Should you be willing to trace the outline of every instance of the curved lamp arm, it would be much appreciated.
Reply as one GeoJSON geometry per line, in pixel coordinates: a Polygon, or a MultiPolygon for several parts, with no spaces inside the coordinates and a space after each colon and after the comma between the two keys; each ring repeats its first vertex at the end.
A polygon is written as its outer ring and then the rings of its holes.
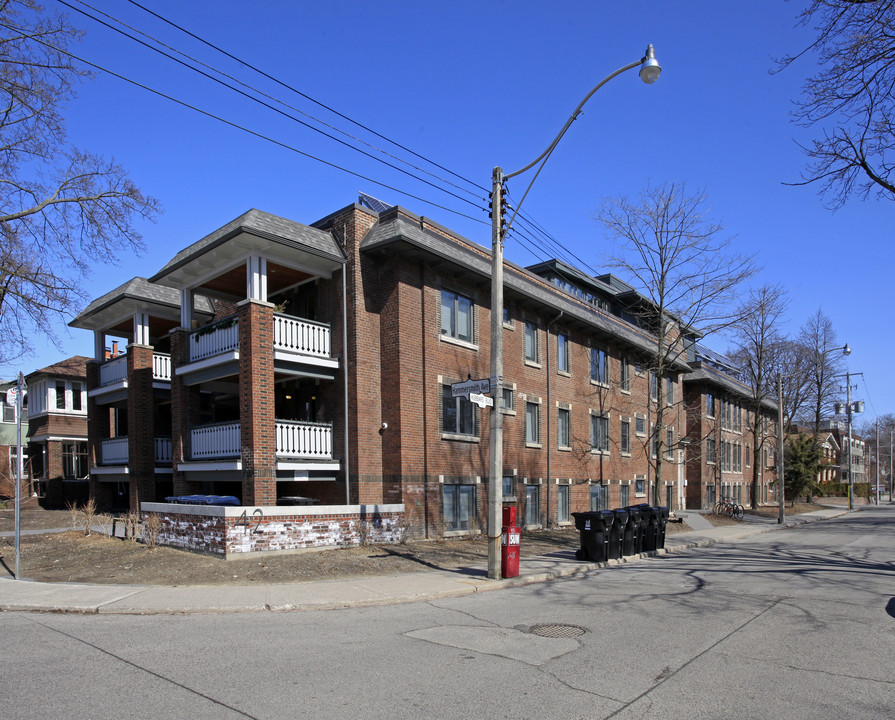
{"type": "Polygon", "coordinates": [[[558,134],[545,151],[529,164],[517,171],[507,174],[501,172],[502,182],[521,174],[532,168],[540,162],[541,164],[516,207],[506,227],[506,232],[512,224],[519,209],[544,165],[565,133],[581,112],[584,106],[595,93],[608,82],[622,73],[639,66],[641,67],[639,74],[644,83],[651,84],[657,80],[661,71],[661,67],[655,57],[653,45],[649,44],[643,57],[638,61],[623,66],[600,81],[583,99],[572,113],[558,134]]]}

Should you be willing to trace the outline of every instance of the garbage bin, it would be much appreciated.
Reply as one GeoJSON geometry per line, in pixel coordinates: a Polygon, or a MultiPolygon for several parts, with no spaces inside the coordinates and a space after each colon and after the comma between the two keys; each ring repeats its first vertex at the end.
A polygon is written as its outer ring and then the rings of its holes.
{"type": "Polygon", "coordinates": [[[615,521],[610,531],[608,554],[609,559],[619,559],[624,555],[629,555],[633,553],[630,550],[633,544],[628,527],[630,523],[629,518],[629,513],[624,509],[612,509],[615,521]]]}
{"type": "Polygon", "coordinates": [[[656,537],[656,548],[661,549],[665,547],[666,528],[669,516],[669,509],[665,505],[654,508],[657,514],[656,537]]]}
{"type": "Polygon", "coordinates": [[[579,529],[581,548],[576,551],[576,559],[600,562],[608,560],[608,549],[610,532],[615,520],[615,515],[610,511],[572,512],[575,521],[576,529],[579,529]]]}
{"type": "Polygon", "coordinates": [[[657,508],[646,505],[642,510],[643,517],[641,525],[643,534],[641,547],[643,552],[655,551],[657,548],[657,533],[658,517],[657,508]]]}
{"type": "Polygon", "coordinates": [[[636,555],[642,553],[643,523],[643,512],[641,507],[637,506],[631,506],[626,508],[629,516],[629,520],[626,529],[626,543],[623,551],[625,555],[636,555]],[[630,534],[630,546],[628,546],[627,538],[630,534]],[[630,547],[630,552],[626,551],[630,547]]]}
{"type": "Polygon", "coordinates": [[[616,515],[616,523],[620,525],[621,530],[620,534],[621,556],[628,556],[636,554],[636,540],[640,519],[638,511],[625,508],[620,508],[613,511],[616,515]],[[618,515],[623,512],[625,516],[623,520],[618,515]],[[635,519],[635,512],[638,514],[635,519]]]}
{"type": "Polygon", "coordinates": [[[238,498],[233,496],[208,495],[204,497],[203,504],[217,506],[239,506],[240,502],[238,498]]]}

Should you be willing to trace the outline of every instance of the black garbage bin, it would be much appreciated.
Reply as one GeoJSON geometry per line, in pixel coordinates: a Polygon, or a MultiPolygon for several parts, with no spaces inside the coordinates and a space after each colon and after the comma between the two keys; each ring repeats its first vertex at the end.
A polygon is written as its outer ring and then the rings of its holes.
{"type": "Polygon", "coordinates": [[[610,539],[608,553],[609,559],[618,559],[625,555],[629,555],[633,554],[633,535],[631,527],[633,524],[627,510],[619,508],[612,511],[615,517],[615,521],[612,529],[610,533],[610,539]]]}
{"type": "Polygon", "coordinates": [[[608,548],[611,530],[615,520],[615,516],[611,511],[572,512],[576,527],[579,531],[581,547],[576,552],[576,558],[580,560],[587,560],[595,562],[601,562],[608,559],[608,548]]]}
{"type": "Polygon", "coordinates": [[[660,506],[653,509],[657,511],[656,530],[657,535],[656,540],[656,548],[661,549],[665,547],[666,528],[669,516],[669,509],[665,506],[660,506]]]}
{"type": "Polygon", "coordinates": [[[643,523],[643,515],[642,508],[638,506],[631,506],[626,508],[629,516],[628,524],[626,527],[626,542],[623,551],[624,555],[634,555],[642,553],[643,523]],[[627,538],[630,534],[630,545],[627,544],[627,538]]]}
{"type": "Polygon", "coordinates": [[[642,552],[656,551],[657,547],[658,521],[658,508],[645,505],[642,511],[643,515],[642,526],[643,530],[642,545],[642,552]]]}

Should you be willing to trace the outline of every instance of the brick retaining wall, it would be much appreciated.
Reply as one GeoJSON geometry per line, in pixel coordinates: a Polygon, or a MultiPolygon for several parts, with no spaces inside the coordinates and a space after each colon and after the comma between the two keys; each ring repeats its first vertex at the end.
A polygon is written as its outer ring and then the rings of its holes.
{"type": "Polygon", "coordinates": [[[167,503],[141,503],[141,513],[144,526],[149,515],[157,515],[162,521],[157,544],[230,558],[242,556],[246,553],[295,551],[306,549],[354,546],[364,543],[391,544],[400,542],[406,535],[405,510],[404,504],[332,506],[301,506],[235,507],[173,504],[167,503]]]}

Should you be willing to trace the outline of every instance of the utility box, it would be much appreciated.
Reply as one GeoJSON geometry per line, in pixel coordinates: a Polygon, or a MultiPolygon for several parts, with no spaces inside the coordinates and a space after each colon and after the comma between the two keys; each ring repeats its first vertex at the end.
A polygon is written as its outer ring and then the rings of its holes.
{"type": "Polygon", "coordinates": [[[503,521],[501,539],[501,578],[517,578],[519,574],[519,568],[521,537],[521,528],[516,525],[516,506],[504,506],[503,511],[503,521]]]}

